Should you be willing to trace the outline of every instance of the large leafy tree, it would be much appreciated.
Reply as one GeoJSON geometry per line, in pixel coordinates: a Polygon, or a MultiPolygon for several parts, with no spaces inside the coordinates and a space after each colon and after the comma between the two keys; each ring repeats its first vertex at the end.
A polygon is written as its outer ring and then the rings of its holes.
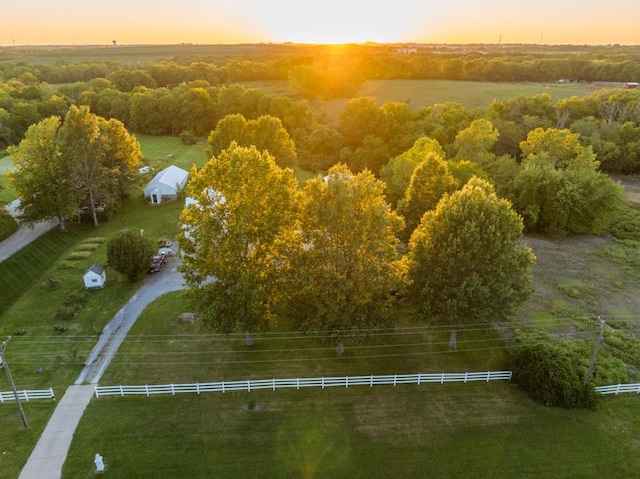
{"type": "Polygon", "coordinates": [[[597,170],[599,164],[590,146],[585,148],[579,141],[579,134],[566,130],[538,129],[531,132],[526,142],[521,144],[525,157],[514,183],[516,207],[523,217],[527,230],[541,232],[553,235],[565,235],[571,233],[588,233],[601,234],[605,232],[622,200],[623,194],[622,187],[597,170]]]}
{"type": "Polygon", "coordinates": [[[91,113],[87,106],[72,106],[61,124],[59,117],[50,117],[31,127],[23,142],[11,149],[16,170],[11,174],[11,180],[21,199],[22,216],[25,222],[30,223],[59,217],[62,232],[65,228],[64,218],[82,206],[88,206],[93,216],[94,224],[98,224],[95,207],[98,200],[112,201],[126,197],[134,178],[133,173],[141,162],[141,152],[137,140],[128,133],[120,121],[113,119],[108,121],[91,113]]]}
{"type": "Polygon", "coordinates": [[[523,228],[522,220],[513,210],[507,200],[498,198],[490,183],[473,177],[462,189],[444,197],[435,209],[426,213],[411,238],[408,259],[408,268],[410,282],[409,295],[427,322],[451,326],[453,331],[466,324],[491,323],[507,319],[532,291],[531,269],[535,259],[530,249],[521,243],[523,228]]]}
{"type": "Polygon", "coordinates": [[[122,196],[133,179],[132,173],[141,163],[141,152],[137,141],[128,134],[120,121],[113,119],[109,121],[90,112],[87,106],[78,107],[72,106],[58,132],[61,156],[72,165],[74,183],[79,204],[86,204],[92,214],[94,225],[98,225],[96,206],[98,200],[113,200],[122,196]]]}
{"type": "Polygon", "coordinates": [[[387,200],[394,206],[402,199],[409,185],[411,178],[416,167],[425,160],[430,153],[434,153],[442,158],[446,157],[444,151],[440,145],[436,140],[426,137],[422,137],[415,141],[411,148],[400,155],[393,158],[381,169],[380,174],[381,178],[386,184],[386,190],[387,200]]]}
{"type": "Polygon", "coordinates": [[[456,189],[456,181],[450,172],[446,162],[435,153],[428,153],[423,161],[415,168],[404,196],[398,205],[398,212],[404,216],[406,221],[407,239],[418,225],[423,214],[427,211],[434,209],[444,194],[450,193],[456,189]]]}
{"type": "Polygon", "coordinates": [[[126,277],[131,282],[135,281],[145,274],[149,268],[150,259],[154,252],[154,245],[149,239],[131,230],[125,230],[107,242],[107,259],[109,266],[126,277]]]}
{"type": "Polygon", "coordinates": [[[207,324],[214,329],[224,332],[263,329],[268,327],[273,303],[278,301],[283,288],[279,279],[284,263],[282,259],[296,222],[297,182],[291,170],[278,167],[272,156],[253,147],[242,147],[232,142],[229,148],[210,160],[202,169],[191,171],[190,196],[195,202],[183,209],[182,218],[184,229],[180,242],[183,253],[182,273],[189,288],[187,296],[207,324]]]}
{"type": "Polygon", "coordinates": [[[384,198],[384,183],[376,179],[369,170],[354,175],[345,165],[337,165],[330,169],[326,178],[317,178],[306,183],[302,191],[300,241],[297,254],[290,254],[293,292],[291,309],[299,328],[306,331],[324,332],[337,337],[366,334],[366,329],[386,324],[389,318],[389,309],[394,299],[390,292],[401,286],[402,270],[396,247],[398,240],[396,235],[403,227],[402,218],[394,212],[384,198]]]}
{"type": "Polygon", "coordinates": [[[254,120],[247,120],[242,114],[231,114],[220,120],[208,138],[209,152],[212,156],[216,156],[233,142],[245,147],[255,146],[260,151],[266,151],[273,156],[277,164],[282,167],[292,167],[296,165],[297,159],[295,144],[284,127],[280,119],[269,115],[264,115],[254,120]]]}
{"type": "Polygon", "coordinates": [[[73,174],[73,165],[68,157],[63,156],[60,151],[58,132],[61,122],[59,117],[50,117],[30,127],[27,131],[25,137],[18,146],[9,149],[14,165],[14,171],[8,173],[10,183],[16,192],[17,196],[21,198],[20,209],[20,220],[28,225],[39,221],[58,218],[61,232],[66,231],[65,217],[75,211],[78,207],[75,192],[75,186],[72,180],[73,174]]]}

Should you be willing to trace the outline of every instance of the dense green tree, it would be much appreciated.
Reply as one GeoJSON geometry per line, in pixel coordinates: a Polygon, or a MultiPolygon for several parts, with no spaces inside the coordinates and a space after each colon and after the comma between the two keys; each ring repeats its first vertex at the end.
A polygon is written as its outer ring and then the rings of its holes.
{"type": "Polygon", "coordinates": [[[10,185],[15,189],[17,196],[21,199],[20,208],[20,220],[28,225],[41,221],[57,218],[62,232],[66,231],[65,217],[78,209],[73,179],[73,165],[70,158],[62,155],[60,151],[58,133],[61,122],[59,117],[51,117],[29,127],[25,136],[18,146],[10,148],[9,152],[12,156],[14,171],[8,171],[10,185]]]}
{"type": "Polygon", "coordinates": [[[155,250],[154,245],[151,240],[138,233],[131,230],[124,230],[107,242],[107,261],[109,266],[127,278],[128,281],[133,282],[141,278],[149,270],[150,260],[155,250]]]}
{"type": "Polygon", "coordinates": [[[98,225],[96,203],[103,200],[112,201],[126,196],[128,187],[134,180],[132,173],[141,163],[141,152],[137,140],[128,134],[121,122],[113,119],[108,121],[91,113],[87,106],[71,106],[62,125],[58,131],[59,151],[65,162],[70,162],[72,169],[71,179],[74,183],[77,205],[87,205],[92,215],[94,225],[98,225]]]}
{"type": "Polygon", "coordinates": [[[414,171],[418,164],[422,163],[430,153],[434,153],[442,158],[445,156],[442,148],[436,140],[426,137],[422,137],[415,141],[414,145],[407,151],[393,158],[381,169],[380,174],[381,178],[386,184],[386,189],[387,201],[394,206],[402,199],[409,184],[414,171]]]}
{"type": "Polygon", "coordinates": [[[444,195],[450,193],[456,189],[456,182],[449,170],[447,162],[431,151],[420,164],[415,168],[404,196],[398,204],[398,212],[404,216],[406,223],[405,238],[408,239],[420,222],[421,218],[425,212],[434,209],[444,195]]]}
{"type": "Polygon", "coordinates": [[[344,144],[344,140],[342,136],[336,129],[326,125],[320,125],[308,134],[303,136],[300,141],[296,141],[296,145],[299,153],[299,163],[302,168],[313,171],[326,171],[338,162],[340,156],[340,152],[344,144]]]}
{"type": "Polygon", "coordinates": [[[296,165],[297,159],[297,154],[294,143],[279,119],[268,115],[259,117],[255,120],[246,120],[241,114],[234,114],[226,117],[219,121],[215,128],[208,137],[209,153],[213,156],[217,155],[235,141],[240,146],[254,146],[260,151],[268,151],[275,159],[278,165],[282,167],[292,167],[296,165]]]}
{"type": "Polygon", "coordinates": [[[542,232],[553,235],[565,235],[571,233],[587,233],[600,234],[604,233],[620,203],[622,196],[622,188],[607,176],[597,170],[599,164],[590,146],[585,147],[579,142],[580,135],[567,130],[537,129],[529,133],[526,143],[521,144],[524,158],[514,184],[516,199],[515,204],[518,211],[522,214],[527,230],[542,232]]]}
{"type": "Polygon", "coordinates": [[[450,326],[454,329],[469,324],[490,324],[509,319],[519,305],[528,298],[532,290],[531,272],[535,258],[530,249],[521,243],[523,228],[522,219],[515,213],[507,200],[499,199],[490,184],[475,177],[460,190],[444,197],[435,209],[426,213],[411,238],[407,260],[410,281],[409,296],[426,321],[450,326]]]}
{"type": "Polygon", "coordinates": [[[471,161],[483,166],[495,159],[495,154],[491,151],[499,136],[499,132],[494,127],[490,121],[485,119],[478,119],[471,122],[469,126],[456,135],[453,146],[456,151],[455,159],[471,161]]]}
{"type": "Polygon", "coordinates": [[[171,91],[165,88],[159,88],[154,90],[150,90],[138,91],[133,94],[130,101],[130,120],[131,128],[135,131],[155,135],[161,135],[174,134],[180,131],[179,124],[179,105],[177,99],[171,91]]]}
{"type": "Polygon", "coordinates": [[[375,135],[378,131],[381,120],[381,115],[375,99],[371,97],[358,97],[348,101],[340,113],[339,124],[339,128],[345,139],[345,143],[352,147],[356,147],[362,144],[363,140],[370,135],[375,135]]]}
{"type": "Polygon", "coordinates": [[[255,147],[245,148],[232,143],[228,149],[222,151],[199,170],[192,169],[189,188],[191,197],[196,201],[184,209],[182,214],[183,234],[180,240],[183,262],[180,267],[189,290],[186,295],[207,325],[218,331],[245,331],[267,328],[272,317],[272,305],[282,298],[281,269],[287,264],[283,258],[296,222],[297,182],[291,169],[281,169],[269,153],[258,151],[255,147]]]}
{"type": "Polygon", "coordinates": [[[327,333],[332,337],[356,336],[366,334],[368,329],[388,324],[390,307],[395,298],[389,293],[402,285],[402,268],[398,258],[396,234],[402,229],[403,221],[383,198],[384,184],[368,171],[354,174],[341,164],[330,169],[327,176],[308,181],[303,188],[299,247],[290,257],[292,278],[291,313],[300,329],[315,333],[327,333]]]}

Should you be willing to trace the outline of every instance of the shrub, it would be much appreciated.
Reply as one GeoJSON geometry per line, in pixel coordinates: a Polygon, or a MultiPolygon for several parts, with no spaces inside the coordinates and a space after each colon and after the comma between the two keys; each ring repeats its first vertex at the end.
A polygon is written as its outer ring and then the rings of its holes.
{"type": "Polygon", "coordinates": [[[196,144],[197,140],[197,138],[194,133],[190,130],[187,130],[180,133],[179,137],[182,143],[186,145],[192,145],[196,144]]]}
{"type": "Polygon", "coordinates": [[[63,326],[57,325],[53,328],[56,333],[61,334],[65,333],[69,328],[67,326],[63,326]]]}
{"type": "Polygon", "coordinates": [[[146,273],[149,267],[150,262],[150,258],[153,254],[155,249],[153,243],[145,237],[131,230],[124,230],[107,243],[107,256],[108,264],[114,269],[123,275],[131,282],[135,281],[146,273]]]}
{"type": "Polygon", "coordinates": [[[583,386],[579,371],[576,367],[576,359],[570,349],[562,348],[560,342],[549,339],[549,341],[525,344],[515,351],[512,365],[513,375],[512,380],[533,399],[547,406],[556,406],[566,408],[585,408],[594,409],[596,402],[597,396],[591,385],[583,386]]]}
{"type": "Polygon", "coordinates": [[[62,320],[70,319],[76,315],[77,307],[74,303],[73,305],[64,305],[57,308],[55,315],[55,319],[62,320]]]}

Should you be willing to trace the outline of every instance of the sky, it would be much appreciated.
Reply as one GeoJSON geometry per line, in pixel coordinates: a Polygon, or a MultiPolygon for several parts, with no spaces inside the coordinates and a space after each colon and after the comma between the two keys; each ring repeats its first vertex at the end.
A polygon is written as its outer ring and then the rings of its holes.
{"type": "Polygon", "coordinates": [[[593,0],[360,0],[112,0],[105,1],[80,0],[0,0],[0,45],[58,45],[111,44],[114,39],[119,44],[169,44],[186,43],[209,44],[266,43],[362,43],[368,41],[382,43],[495,43],[594,44],[640,45],[640,0],[616,0],[610,4],[593,0]]]}

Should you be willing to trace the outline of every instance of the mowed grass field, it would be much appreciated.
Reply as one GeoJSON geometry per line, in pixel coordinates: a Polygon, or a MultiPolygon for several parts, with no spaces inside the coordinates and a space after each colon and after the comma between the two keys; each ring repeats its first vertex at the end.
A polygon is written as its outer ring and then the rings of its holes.
{"type": "MultiPolygon", "coordinates": [[[[207,478],[212,477],[358,477],[466,477],[470,478],[555,477],[632,477],[640,466],[637,438],[640,433],[640,404],[635,396],[605,398],[594,412],[541,407],[508,382],[487,383],[410,385],[193,394],[132,398],[109,397],[92,400],[81,421],[64,468],[63,478],[83,478],[91,474],[93,453],[102,453],[111,477],[207,478]]],[[[498,369],[506,365],[508,352],[498,335],[482,329],[460,333],[458,353],[447,350],[448,332],[411,323],[407,316],[396,331],[380,331],[365,343],[347,344],[345,357],[337,358],[331,345],[301,336],[281,322],[270,333],[254,335],[254,347],[244,347],[244,335],[216,335],[199,333],[199,325],[178,318],[185,308],[178,293],[171,293],[152,304],[135,324],[101,384],[134,384],[295,377],[498,369]]]]}

